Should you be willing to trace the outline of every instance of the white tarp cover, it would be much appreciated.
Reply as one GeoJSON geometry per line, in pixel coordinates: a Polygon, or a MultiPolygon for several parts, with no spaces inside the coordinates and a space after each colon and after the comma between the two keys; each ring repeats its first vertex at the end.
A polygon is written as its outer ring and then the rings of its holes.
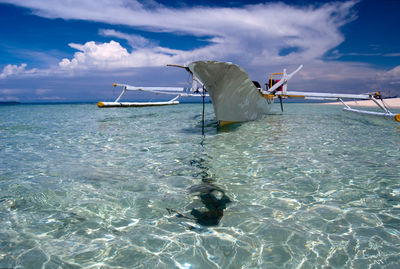
{"type": "Polygon", "coordinates": [[[266,114],[270,111],[272,103],[268,103],[267,99],[263,97],[245,71],[237,65],[231,63],[211,61],[198,61],[189,64],[189,68],[205,86],[211,98],[216,116],[217,121],[225,121],[238,122],[254,120],[266,114]]]}

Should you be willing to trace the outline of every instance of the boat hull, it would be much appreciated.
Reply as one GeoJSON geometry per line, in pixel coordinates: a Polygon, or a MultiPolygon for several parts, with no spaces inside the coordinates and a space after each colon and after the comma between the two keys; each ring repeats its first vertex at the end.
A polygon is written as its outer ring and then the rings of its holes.
{"type": "Polygon", "coordinates": [[[255,120],[270,112],[272,106],[273,100],[269,100],[263,96],[254,84],[247,73],[243,69],[236,65],[231,63],[211,61],[198,61],[190,64],[189,68],[194,75],[202,82],[209,94],[213,105],[217,121],[222,123],[227,122],[242,122],[255,120]]]}

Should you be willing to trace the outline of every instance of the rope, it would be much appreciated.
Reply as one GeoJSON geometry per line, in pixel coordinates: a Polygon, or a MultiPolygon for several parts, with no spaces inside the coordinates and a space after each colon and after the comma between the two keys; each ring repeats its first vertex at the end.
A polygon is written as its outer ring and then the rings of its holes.
{"type": "Polygon", "coordinates": [[[206,91],[204,86],[203,84],[202,99],[202,136],[205,136],[204,128],[205,122],[205,91],[206,91]]]}
{"type": "Polygon", "coordinates": [[[380,99],[383,105],[387,111],[390,111],[391,107],[388,105],[387,104],[382,97],[382,95],[379,95],[378,99],[380,99]]]}

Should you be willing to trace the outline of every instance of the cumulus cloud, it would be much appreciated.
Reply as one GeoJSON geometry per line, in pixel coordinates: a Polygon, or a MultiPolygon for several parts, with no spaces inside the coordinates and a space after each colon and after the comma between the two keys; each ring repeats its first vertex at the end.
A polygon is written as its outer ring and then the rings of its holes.
{"type": "MultiPolygon", "coordinates": [[[[79,50],[72,59],[63,59],[59,66],[65,69],[85,69],[98,68],[111,69],[131,67],[154,66],[162,66],[169,63],[186,64],[195,60],[228,60],[244,66],[266,66],[275,64],[302,63],[320,58],[328,51],[342,42],[344,38],[338,28],[353,19],[351,9],[355,2],[351,1],[343,3],[332,3],[317,7],[302,8],[289,6],[281,3],[250,5],[239,8],[217,8],[197,7],[176,9],[159,6],[154,9],[148,9],[137,1],[131,1],[129,6],[126,1],[118,1],[110,7],[110,2],[105,0],[100,5],[84,15],[81,7],[79,13],[76,9],[78,5],[67,5],[62,9],[53,9],[47,6],[35,5],[35,12],[43,16],[92,20],[115,24],[123,24],[140,28],[155,32],[183,33],[206,38],[208,45],[191,50],[179,50],[158,46],[157,42],[138,35],[132,35],[111,29],[103,29],[99,31],[100,35],[126,40],[131,47],[130,53],[117,42],[102,43],[88,42],[82,45],[70,44],[70,46],[79,50]],[[115,55],[111,60],[110,55],[115,55]]],[[[83,4],[88,6],[90,1],[83,4]]]]}
{"type": "MultiPolygon", "coordinates": [[[[30,1],[15,0],[7,2],[30,8],[38,15],[49,18],[76,19],[93,21],[111,24],[125,25],[154,32],[184,33],[189,35],[208,38],[210,42],[208,46],[192,51],[170,51],[166,48],[157,47],[154,42],[137,35],[129,35],[111,29],[99,31],[103,35],[126,39],[133,49],[146,48],[150,50],[135,51],[138,59],[144,64],[157,60],[164,59],[169,61],[170,57],[162,57],[165,53],[180,54],[179,60],[193,61],[195,57],[218,59],[216,60],[230,59],[241,64],[263,64],[267,61],[280,62],[284,63],[318,58],[323,56],[326,52],[341,43],[345,39],[339,30],[340,26],[354,19],[351,9],[354,5],[355,1],[329,3],[318,7],[295,7],[280,3],[271,3],[245,6],[238,8],[216,8],[204,7],[170,8],[151,2],[151,8],[137,1],[118,0],[84,1],[73,0],[69,1],[53,0],[55,1],[35,0],[30,1]],[[288,49],[292,52],[283,56],[281,52],[288,49]]],[[[90,45],[86,43],[84,48],[76,48],[83,53],[87,53],[90,45]]],[[[65,65],[71,67],[75,64],[71,62],[65,61],[65,65]]],[[[122,67],[127,65],[121,61],[122,67]]],[[[80,55],[76,54],[74,59],[80,55]]]]}
{"type": "MultiPolygon", "coordinates": [[[[357,18],[352,8],[358,1],[338,1],[316,6],[292,6],[282,3],[267,3],[233,8],[221,7],[192,7],[172,8],[164,6],[154,1],[116,0],[87,1],[73,0],[66,1],[60,0],[49,1],[45,0],[0,0],[31,9],[34,14],[48,18],[72,19],[99,22],[110,25],[109,29],[99,29],[99,35],[115,39],[104,43],[89,41],[82,44],[70,43],[69,46],[77,50],[72,57],[62,59],[57,66],[49,69],[47,73],[58,73],[69,74],[76,72],[99,70],[118,70],[135,67],[163,66],[168,63],[187,64],[195,60],[218,60],[235,62],[257,76],[264,77],[266,71],[303,64],[306,66],[298,76],[306,81],[316,81],[316,77],[321,80],[330,81],[354,81],[359,80],[360,88],[371,85],[371,81],[377,81],[377,70],[366,64],[333,61],[339,53],[328,61],[324,61],[326,53],[333,50],[345,40],[339,28],[357,18]],[[123,25],[144,31],[168,33],[172,36],[183,34],[191,36],[195,39],[208,41],[203,47],[184,50],[160,46],[158,40],[151,40],[139,35],[129,34],[113,29],[112,25],[123,25]],[[126,40],[130,47],[126,48],[121,45],[120,40],[126,40]]],[[[382,77],[394,79],[389,73],[382,77]]],[[[387,57],[396,57],[397,53],[386,55],[387,57]]],[[[17,74],[15,67],[11,67],[13,74],[17,74]]],[[[22,74],[25,67],[20,66],[22,74]]],[[[36,72],[36,74],[45,74],[46,72],[36,72]]]]}
{"type": "Polygon", "coordinates": [[[130,52],[118,42],[112,40],[109,42],[101,43],[97,43],[93,41],[86,42],[85,44],[77,44],[71,43],[70,46],[80,51],[75,53],[72,59],[65,58],[59,63],[59,67],[64,70],[112,70],[125,68],[142,67],[147,67],[164,66],[169,63],[176,63],[181,64],[188,63],[196,59],[215,59],[216,55],[221,56],[223,53],[219,51],[218,46],[213,45],[198,49],[188,51],[172,49],[158,46],[154,46],[135,48],[130,52]]]}
{"type": "Polygon", "coordinates": [[[5,66],[0,74],[0,79],[4,79],[8,77],[19,76],[45,76],[54,73],[58,73],[58,71],[53,69],[38,69],[36,68],[28,69],[26,63],[21,63],[23,64],[17,65],[9,64],[5,66]]]}
{"type": "Polygon", "coordinates": [[[27,64],[15,65],[9,64],[5,66],[0,74],[0,78],[3,79],[9,76],[24,73],[25,71],[25,67],[26,69],[27,64]]]}
{"type": "Polygon", "coordinates": [[[80,51],[75,53],[72,60],[65,58],[59,63],[60,68],[65,69],[95,69],[102,68],[111,69],[116,67],[120,67],[126,58],[129,54],[126,49],[122,47],[119,43],[112,41],[108,43],[96,44],[93,40],[82,45],[80,44],[70,43],[69,46],[80,51]]]}

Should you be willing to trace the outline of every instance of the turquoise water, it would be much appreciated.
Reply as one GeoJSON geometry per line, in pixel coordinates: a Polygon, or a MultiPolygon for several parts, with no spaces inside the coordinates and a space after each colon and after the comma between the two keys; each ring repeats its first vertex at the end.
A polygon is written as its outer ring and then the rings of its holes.
{"type": "Polygon", "coordinates": [[[299,104],[286,104],[284,114],[278,113],[279,105],[273,107],[277,113],[256,121],[234,125],[224,129],[217,129],[211,104],[206,105],[205,137],[201,137],[201,104],[187,104],[166,107],[98,109],[94,104],[59,104],[55,105],[21,105],[0,107],[0,267],[41,268],[303,268],[400,268],[400,180],[399,171],[400,147],[400,125],[391,121],[344,113],[340,107],[299,104]]]}

